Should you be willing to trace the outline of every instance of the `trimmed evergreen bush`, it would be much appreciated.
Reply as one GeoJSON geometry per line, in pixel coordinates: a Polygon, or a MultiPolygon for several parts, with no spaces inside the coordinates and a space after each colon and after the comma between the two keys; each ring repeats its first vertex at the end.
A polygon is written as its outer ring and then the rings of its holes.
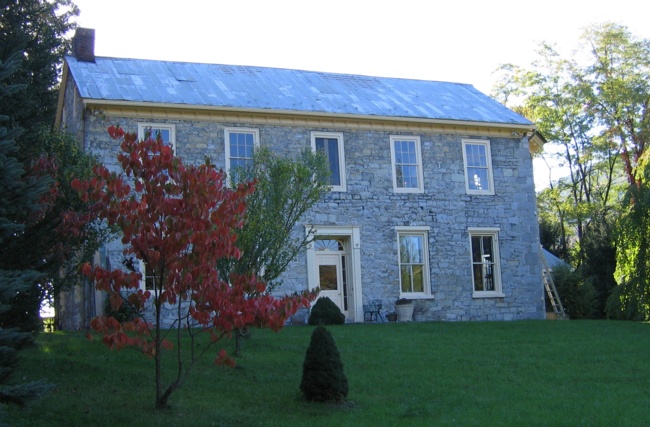
{"type": "Polygon", "coordinates": [[[123,301],[122,304],[118,310],[114,310],[110,302],[109,298],[106,298],[104,305],[104,313],[106,316],[115,318],[119,323],[131,322],[132,321],[141,314],[139,310],[128,301],[123,301]]]}
{"type": "Polygon", "coordinates": [[[324,326],[318,325],[312,333],[310,344],[307,350],[303,366],[303,371],[300,389],[305,399],[312,401],[325,402],[329,401],[340,402],[348,396],[348,383],[337,347],[331,334],[324,326]]]}
{"type": "Polygon", "coordinates": [[[312,309],[308,321],[309,325],[332,325],[343,324],[345,321],[345,316],[336,304],[327,297],[322,297],[317,300],[312,309]]]}

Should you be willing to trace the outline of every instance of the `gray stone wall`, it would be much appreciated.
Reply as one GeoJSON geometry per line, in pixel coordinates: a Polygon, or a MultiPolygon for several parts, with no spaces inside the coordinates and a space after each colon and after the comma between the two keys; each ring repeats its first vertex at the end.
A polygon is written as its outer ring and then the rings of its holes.
{"type": "Polygon", "coordinates": [[[83,119],[84,115],[84,111],[83,102],[80,97],[77,88],[71,78],[66,83],[64,94],[64,103],[62,109],[60,128],[63,130],[74,136],[76,140],[81,143],[83,139],[84,123],[83,119]]]}
{"type": "MultiPolygon", "coordinates": [[[[334,128],[313,128],[253,125],[249,123],[221,123],[205,121],[166,120],[176,125],[176,153],[187,162],[201,163],[207,155],[219,168],[224,166],[224,127],[241,126],[259,129],[261,143],[284,155],[295,155],[310,146],[310,131],[343,132],[348,192],[332,192],[305,216],[304,224],[359,226],[361,233],[361,276],[363,287],[363,300],[382,299],[390,308],[399,295],[399,273],[395,226],[429,226],[430,281],[433,298],[416,302],[415,320],[485,320],[542,319],[544,313],[538,255],[539,246],[532,164],[526,140],[506,138],[485,138],[480,135],[447,135],[435,133],[420,133],[424,172],[424,194],[397,194],[393,193],[389,131],[356,131],[334,128]],[[473,298],[468,227],[498,227],[503,298],[473,298]],[[466,195],[461,138],[490,139],[495,196],[466,195]]],[[[137,122],[164,122],[146,118],[125,118],[86,114],[85,148],[99,156],[109,168],[116,169],[117,144],[109,138],[105,128],[117,124],[128,131],[137,131],[137,122]]],[[[306,256],[299,256],[282,278],[284,285],[278,291],[289,291],[307,288],[306,256]]],[[[120,245],[114,245],[112,255],[119,259],[120,245]]],[[[303,226],[296,228],[296,233],[304,233],[303,226]]]]}

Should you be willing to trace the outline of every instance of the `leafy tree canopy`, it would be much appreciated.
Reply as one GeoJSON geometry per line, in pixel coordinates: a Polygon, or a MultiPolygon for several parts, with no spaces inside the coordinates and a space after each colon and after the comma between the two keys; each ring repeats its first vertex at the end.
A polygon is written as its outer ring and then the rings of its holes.
{"type": "Polygon", "coordinates": [[[288,265],[313,238],[313,233],[295,229],[296,225],[306,212],[322,199],[329,190],[327,177],[329,173],[328,163],[322,155],[306,149],[298,158],[280,157],[265,147],[255,149],[252,161],[247,165],[238,168],[230,175],[231,182],[233,186],[246,182],[255,182],[255,191],[246,198],[247,208],[243,225],[237,232],[238,239],[237,243],[242,255],[237,259],[223,259],[219,267],[225,277],[231,272],[239,274],[253,273],[263,278],[267,283],[273,283],[286,269],[288,265]]]}

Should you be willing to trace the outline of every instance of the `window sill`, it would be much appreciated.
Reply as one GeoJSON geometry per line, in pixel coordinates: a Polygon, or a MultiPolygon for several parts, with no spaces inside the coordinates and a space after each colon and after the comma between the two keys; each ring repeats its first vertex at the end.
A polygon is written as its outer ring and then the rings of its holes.
{"type": "Polygon", "coordinates": [[[492,191],[477,191],[467,190],[466,193],[467,195],[474,196],[494,196],[496,192],[492,191]]]}
{"type": "Polygon", "coordinates": [[[406,293],[408,294],[401,293],[399,298],[402,299],[406,299],[415,301],[416,300],[433,300],[435,296],[427,294],[406,293]]]}
{"type": "Polygon", "coordinates": [[[472,297],[477,299],[486,298],[504,298],[505,294],[500,292],[488,291],[485,291],[481,292],[474,292],[472,296],[472,297]]]}
{"type": "Polygon", "coordinates": [[[424,189],[420,188],[398,188],[394,187],[394,193],[397,194],[422,194],[424,193],[424,189]]]}

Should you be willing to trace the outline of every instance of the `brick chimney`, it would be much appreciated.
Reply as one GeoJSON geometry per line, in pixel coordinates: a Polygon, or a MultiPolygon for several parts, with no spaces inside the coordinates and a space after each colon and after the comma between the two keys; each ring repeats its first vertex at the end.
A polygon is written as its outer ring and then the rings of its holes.
{"type": "Polygon", "coordinates": [[[77,28],[72,41],[72,48],[73,54],[77,59],[78,61],[91,62],[95,62],[94,46],[95,38],[95,30],[87,28],[77,28]]]}

